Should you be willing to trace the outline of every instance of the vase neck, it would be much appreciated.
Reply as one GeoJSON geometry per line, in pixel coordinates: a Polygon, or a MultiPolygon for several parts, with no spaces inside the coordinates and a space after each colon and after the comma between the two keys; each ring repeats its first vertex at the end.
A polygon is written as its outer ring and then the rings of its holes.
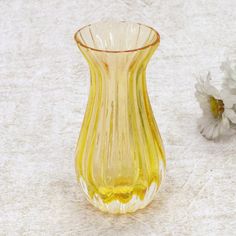
{"type": "Polygon", "coordinates": [[[98,51],[89,50],[89,49],[80,48],[90,67],[90,71],[95,71],[103,77],[105,77],[110,80],[113,79],[118,79],[120,80],[125,77],[128,77],[128,74],[140,70],[145,70],[148,63],[150,59],[157,47],[155,44],[154,46],[141,50],[130,52],[124,52],[110,53],[98,51]]]}
{"type": "MultiPolygon", "coordinates": [[[[94,117],[94,125],[97,126],[103,125],[102,122],[109,124],[117,130],[120,129],[124,134],[128,126],[127,122],[131,119],[148,119],[146,118],[138,118],[142,109],[144,114],[152,114],[146,88],[146,67],[150,59],[156,48],[156,46],[147,49],[129,53],[103,53],[89,50],[85,51],[81,50],[83,53],[89,64],[90,70],[90,81],[91,85],[90,90],[90,94],[88,104],[94,104],[87,108],[87,114],[89,116],[94,117]]],[[[122,137],[118,138],[122,143],[122,137]]]]}

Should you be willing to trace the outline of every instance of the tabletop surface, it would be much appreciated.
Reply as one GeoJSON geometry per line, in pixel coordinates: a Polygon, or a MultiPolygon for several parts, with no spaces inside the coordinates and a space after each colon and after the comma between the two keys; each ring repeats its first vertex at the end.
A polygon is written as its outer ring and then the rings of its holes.
{"type": "Polygon", "coordinates": [[[236,55],[236,1],[204,0],[168,0],[164,1],[158,0],[119,0],[81,1],[71,0],[32,1],[15,0],[0,2],[0,160],[0,235],[169,235],[234,235],[236,228],[236,198],[235,194],[236,166],[236,137],[216,142],[209,142],[201,136],[197,127],[197,120],[202,114],[194,96],[195,76],[204,75],[210,70],[218,85],[221,81],[222,73],[219,69],[221,62],[236,55]],[[87,202],[76,180],[74,168],[74,152],[85,110],[89,91],[89,72],[87,64],[78,49],[73,39],[74,32],[83,25],[110,18],[144,23],[157,29],[161,36],[161,45],[151,60],[147,72],[148,92],[165,147],[167,160],[167,173],[163,186],[150,206],[133,214],[118,216],[101,213],[87,202]]]}

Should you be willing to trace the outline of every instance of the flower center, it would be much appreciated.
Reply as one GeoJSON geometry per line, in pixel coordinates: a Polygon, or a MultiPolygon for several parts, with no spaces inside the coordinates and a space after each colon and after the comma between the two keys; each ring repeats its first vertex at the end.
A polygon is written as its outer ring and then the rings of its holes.
{"type": "Polygon", "coordinates": [[[209,101],[212,114],[214,117],[215,118],[221,118],[224,111],[224,104],[222,100],[215,99],[213,96],[210,96],[209,101]]]}

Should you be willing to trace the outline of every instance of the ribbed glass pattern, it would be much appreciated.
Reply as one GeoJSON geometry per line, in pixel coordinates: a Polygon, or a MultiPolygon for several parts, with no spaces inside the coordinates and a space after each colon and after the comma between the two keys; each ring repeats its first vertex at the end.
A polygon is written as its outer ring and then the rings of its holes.
{"type": "Polygon", "coordinates": [[[152,200],[162,181],[165,170],[165,157],[161,139],[153,114],[146,89],[146,66],[159,43],[159,35],[154,29],[140,24],[125,22],[118,22],[106,23],[102,22],[84,27],[74,35],[79,48],[88,62],[90,70],[90,92],[86,112],[84,118],[76,151],[76,170],[78,178],[89,201],[101,210],[116,213],[132,212],[147,205],[152,200]]]}

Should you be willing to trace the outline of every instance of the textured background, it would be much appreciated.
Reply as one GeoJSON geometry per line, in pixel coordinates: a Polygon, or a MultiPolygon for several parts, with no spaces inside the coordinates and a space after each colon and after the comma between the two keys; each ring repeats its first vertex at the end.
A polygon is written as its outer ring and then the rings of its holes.
{"type": "Polygon", "coordinates": [[[211,71],[214,78],[219,82],[222,75],[219,69],[221,61],[236,54],[236,0],[191,0],[164,0],[124,0],[86,0],[82,1],[32,0],[0,0],[0,193],[0,235],[166,235],[234,235],[236,228],[236,198],[235,194],[236,180],[236,137],[216,143],[207,141],[198,132],[196,122],[201,113],[194,97],[195,76],[211,71]],[[74,167],[74,152],[87,100],[89,88],[89,78],[87,64],[73,41],[73,34],[80,26],[111,17],[122,20],[130,20],[145,23],[157,29],[162,37],[159,49],[153,57],[147,72],[149,94],[166,149],[168,169],[165,182],[158,195],[149,207],[136,213],[123,216],[115,216],[102,213],[91,206],[85,199],[76,182],[74,167]]]}

